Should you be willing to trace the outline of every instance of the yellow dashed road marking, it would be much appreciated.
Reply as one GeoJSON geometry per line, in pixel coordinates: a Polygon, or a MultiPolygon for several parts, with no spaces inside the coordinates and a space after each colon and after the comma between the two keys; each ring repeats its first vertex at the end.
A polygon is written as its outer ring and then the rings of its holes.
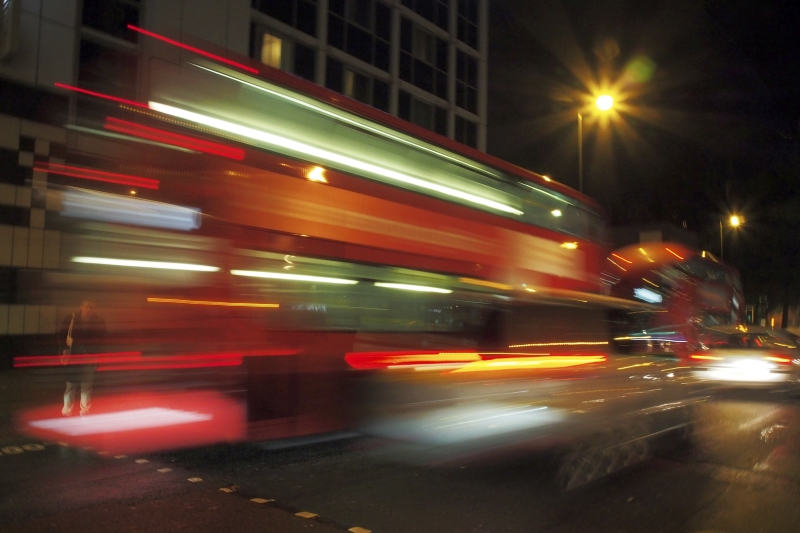
{"type": "Polygon", "coordinates": [[[273,499],[253,498],[250,501],[260,504],[263,504],[268,502],[272,502],[275,500],[273,499]]]}
{"type": "Polygon", "coordinates": [[[299,512],[294,514],[299,517],[308,518],[313,518],[318,516],[317,514],[303,511],[304,512],[299,512]]]}
{"type": "Polygon", "coordinates": [[[347,530],[353,533],[371,533],[371,530],[359,527],[354,527],[347,530]]]}
{"type": "Polygon", "coordinates": [[[164,473],[169,472],[173,470],[170,468],[162,468],[157,470],[159,471],[157,472],[164,473]]]}
{"type": "Polygon", "coordinates": [[[196,477],[191,477],[193,478],[188,478],[188,481],[195,483],[200,482],[202,482],[202,478],[196,477]]]}
{"type": "Polygon", "coordinates": [[[134,461],[138,464],[145,464],[149,462],[147,459],[138,459],[134,461]]]}

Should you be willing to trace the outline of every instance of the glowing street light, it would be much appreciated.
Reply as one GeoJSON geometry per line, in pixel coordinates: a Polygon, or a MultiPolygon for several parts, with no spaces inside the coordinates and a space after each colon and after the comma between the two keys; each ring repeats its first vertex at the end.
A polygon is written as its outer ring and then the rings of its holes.
{"type": "MultiPolygon", "coordinates": [[[[731,228],[736,228],[740,226],[745,222],[743,216],[733,215],[729,217],[728,222],[731,228]]],[[[719,224],[720,234],[720,260],[724,261],[724,249],[723,226],[723,222],[720,218],[719,224]]]]}
{"type": "Polygon", "coordinates": [[[596,105],[600,110],[604,111],[608,111],[613,107],[614,101],[613,97],[609,95],[605,94],[600,96],[596,99],[596,105]]]}
{"type": "MultiPolygon", "coordinates": [[[[578,111],[578,136],[579,158],[579,191],[583,193],[583,115],[578,111]]],[[[614,104],[614,98],[606,93],[598,97],[595,101],[595,105],[600,111],[605,112],[611,110],[614,104]]]]}

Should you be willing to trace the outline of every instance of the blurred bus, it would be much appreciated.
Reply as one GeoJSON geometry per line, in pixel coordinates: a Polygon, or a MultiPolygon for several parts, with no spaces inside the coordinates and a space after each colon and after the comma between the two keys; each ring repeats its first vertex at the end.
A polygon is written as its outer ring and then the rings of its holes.
{"type": "Polygon", "coordinates": [[[621,298],[633,299],[660,306],[660,312],[642,313],[640,322],[618,325],[619,340],[623,346],[686,354],[699,348],[705,328],[727,325],[737,326],[743,322],[745,307],[740,277],[734,268],[719,261],[710,253],[691,249],[680,244],[657,242],[631,245],[614,251],[608,256],[604,279],[611,287],[611,294],[621,298]]]}
{"type": "Polygon", "coordinates": [[[180,63],[148,63],[149,97],[132,102],[80,89],[77,120],[64,161],[36,162],[35,172],[46,173],[46,185],[33,191],[48,208],[49,226],[62,230],[61,270],[20,278],[20,292],[27,298],[57,304],[64,314],[88,294],[95,297],[112,333],[107,352],[135,355],[100,360],[99,371],[156,372],[204,386],[226,387],[246,405],[247,439],[286,437],[346,428],[352,420],[344,354],[354,351],[474,346],[495,306],[515,292],[572,298],[583,293],[603,293],[600,274],[606,252],[607,224],[601,208],[590,199],[550,179],[509,164],[290,75],[259,64],[258,74],[184,50],[180,63]]]}

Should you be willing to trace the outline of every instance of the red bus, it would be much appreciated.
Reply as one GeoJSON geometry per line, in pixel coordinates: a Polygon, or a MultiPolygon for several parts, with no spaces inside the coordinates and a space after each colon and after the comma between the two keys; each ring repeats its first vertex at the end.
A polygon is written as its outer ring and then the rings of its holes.
{"type": "Polygon", "coordinates": [[[611,286],[611,294],[617,297],[638,300],[663,307],[659,312],[642,314],[648,317],[626,334],[620,334],[634,345],[643,345],[652,350],[674,352],[683,354],[699,348],[699,335],[705,327],[742,324],[745,307],[740,277],[735,269],[720,262],[709,252],[694,250],[680,244],[657,242],[631,245],[615,251],[608,256],[604,281],[611,286]]]}
{"type": "MultiPolygon", "coordinates": [[[[230,439],[287,437],[348,427],[351,418],[344,352],[465,345],[485,320],[496,298],[507,298],[512,290],[572,294],[603,292],[599,275],[605,258],[607,223],[598,204],[571,189],[279,71],[260,66],[258,75],[191,53],[179,64],[151,62],[147,101],[124,101],[79,89],[82,109],[64,162],[37,163],[35,170],[47,174],[46,202],[52,213],[50,224],[62,231],[61,272],[21,281],[21,293],[30,299],[55,303],[65,313],[86,294],[94,295],[112,333],[107,357],[98,357],[98,369],[107,375],[129,376],[119,370],[137,370],[189,381],[199,387],[211,384],[240,396],[243,426],[229,434],[230,439]]],[[[47,365],[46,360],[25,358],[17,366],[47,365]]],[[[119,387],[128,377],[107,380],[119,387]]]]}

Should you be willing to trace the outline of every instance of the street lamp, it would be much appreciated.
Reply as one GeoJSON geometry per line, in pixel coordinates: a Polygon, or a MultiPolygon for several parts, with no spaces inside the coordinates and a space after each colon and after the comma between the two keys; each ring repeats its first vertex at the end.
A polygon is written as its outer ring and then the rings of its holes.
{"type": "MultiPolygon", "coordinates": [[[[579,160],[579,191],[583,193],[583,116],[581,112],[578,112],[578,138],[579,160]]],[[[598,97],[595,101],[596,106],[601,112],[609,111],[614,106],[614,98],[606,93],[598,97]]]]}
{"type": "MultiPolygon", "coordinates": [[[[730,226],[734,228],[738,227],[744,223],[744,218],[740,216],[736,215],[730,216],[728,221],[730,226]]],[[[724,250],[723,227],[723,222],[720,218],[719,224],[720,234],[720,260],[724,262],[724,250]]]]}

